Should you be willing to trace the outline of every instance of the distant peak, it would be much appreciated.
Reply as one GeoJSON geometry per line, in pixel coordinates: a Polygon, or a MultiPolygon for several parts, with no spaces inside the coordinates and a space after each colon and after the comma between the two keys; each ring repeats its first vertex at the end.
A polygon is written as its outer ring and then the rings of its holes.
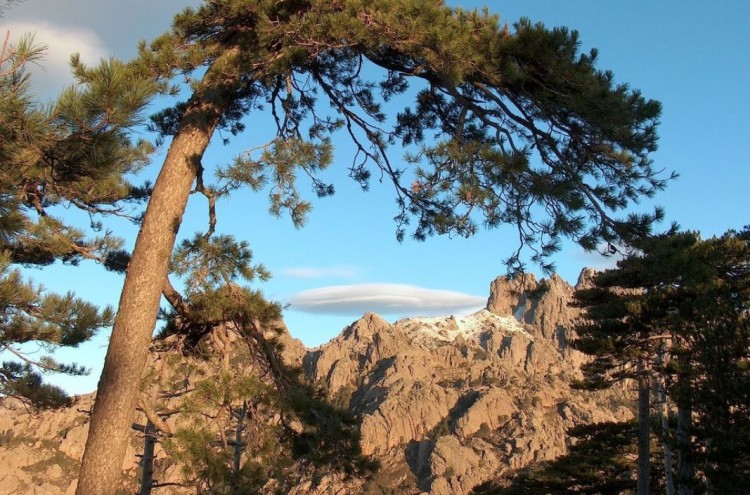
{"type": "Polygon", "coordinates": [[[390,323],[389,323],[378,314],[371,312],[367,312],[360,318],[347,327],[342,334],[346,338],[356,338],[360,339],[365,338],[369,338],[376,333],[387,329],[391,327],[390,323]]]}
{"type": "Polygon", "coordinates": [[[592,281],[594,277],[598,272],[598,271],[592,268],[584,267],[580,273],[575,287],[577,289],[591,287],[593,283],[592,281]]]}

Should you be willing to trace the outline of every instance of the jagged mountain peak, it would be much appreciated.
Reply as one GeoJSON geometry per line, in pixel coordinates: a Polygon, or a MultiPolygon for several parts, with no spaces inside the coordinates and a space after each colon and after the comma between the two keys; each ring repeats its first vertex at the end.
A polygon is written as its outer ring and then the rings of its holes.
{"type": "Polygon", "coordinates": [[[340,335],[345,339],[370,339],[373,335],[390,327],[390,324],[382,317],[376,313],[368,312],[344,329],[340,335]]]}

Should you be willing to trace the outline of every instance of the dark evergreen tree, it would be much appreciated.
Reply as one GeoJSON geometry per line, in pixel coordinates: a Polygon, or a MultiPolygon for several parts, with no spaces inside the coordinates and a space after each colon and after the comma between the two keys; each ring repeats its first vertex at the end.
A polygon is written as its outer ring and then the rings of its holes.
{"type": "Polygon", "coordinates": [[[573,440],[569,453],[555,460],[542,462],[520,471],[511,476],[501,484],[496,482],[488,482],[474,489],[473,495],[527,495],[570,494],[619,495],[633,492],[636,488],[636,481],[632,479],[632,472],[636,467],[632,457],[637,451],[637,434],[638,426],[633,422],[625,423],[605,423],[588,425],[574,428],[568,432],[573,440]]]}
{"type": "MultiPolygon", "coordinates": [[[[315,176],[332,161],[331,134],[338,130],[348,134],[357,149],[349,171],[365,188],[372,169],[393,182],[399,199],[398,236],[403,236],[410,221],[416,220],[414,234],[419,240],[434,233],[473,234],[479,221],[491,227],[507,223],[517,226],[522,245],[532,249],[534,261],[545,264],[562,237],[571,237],[589,250],[601,243],[615,243],[647,232],[662,211],[620,219],[615,216],[630,202],[651,195],[665,184],[652,168],[647,154],[655,149],[659,104],[615,83],[613,75],[595,68],[596,52],[578,54],[578,33],[521,22],[511,30],[498,24],[498,17],[418,0],[341,1],[305,0],[213,0],[177,15],[172,30],[140,50],[140,72],[156,78],[167,92],[170,84],[187,80],[191,91],[189,99],[155,115],[153,127],[172,142],[153,190],[129,267],[98,392],[77,493],[97,495],[115,491],[138,385],[163,291],[177,307],[182,303],[166,277],[180,221],[191,190],[207,196],[211,221],[216,199],[241,186],[268,190],[273,214],[289,211],[294,222],[301,223],[309,207],[296,188],[296,174],[310,175],[318,196],[333,194],[333,187],[315,176]],[[245,129],[247,115],[266,108],[277,124],[272,137],[217,171],[218,182],[210,183],[202,157],[217,128],[236,135],[245,129]],[[412,84],[418,89],[414,106],[386,114],[384,103],[412,84]],[[404,166],[387,149],[401,143],[412,151],[404,166]]],[[[509,257],[510,266],[520,267],[520,254],[509,257]]]]}
{"type": "Polygon", "coordinates": [[[43,53],[43,47],[34,44],[32,37],[24,36],[14,45],[6,34],[0,55],[0,353],[7,359],[0,368],[0,395],[13,396],[42,407],[52,407],[64,404],[68,398],[61,389],[44,383],[40,373],[85,374],[85,369],[74,364],[59,363],[49,355],[33,359],[28,352],[34,344],[48,350],[58,346],[76,346],[90,338],[100,328],[111,324],[113,314],[110,308],[101,310],[69,293],[64,295],[48,293],[24,278],[14,266],[45,266],[58,260],[74,265],[84,258],[106,263],[117,254],[121,242],[108,233],[91,237],[53,214],[57,205],[73,205],[92,215],[92,224],[97,214],[127,214],[118,203],[145,197],[148,188],[136,187],[123,180],[123,176],[145,164],[150,147],[145,143],[132,144],[127,129],[134,124],[154,85],[146,80],[131,79],[133,73],[116,61],[105,62],[99,67],[90,69],[73,60],[78,84],[65,90],[54,104],[47,106],[36,103],[29,93],[29,80],[25,68],[43,53]]]}
{"type": "Polygon", "coordinates": [[[673,358],[664,371],[672,377],[672,387],[668,391],[683,414],[684,433],[679,432],[680,420],[678,415],[677,448],[685,447],[685,463],[677,481],[684,486],[681,493],[741,493],[750,482],[750,463],[745,446],[750,436],[750,312],[750,228],[746,227],[741,232],[731,231],[722,236],[696,242],[690,262],[697,267],[694,278],[684,278],[676,290],[673,314],[678,335],[672,350],[673,358]]]}
{"type": "Polygon", "coordinates": [[[576,291],[576,304],[584,308],[584,319],[576,326],[577,338],[573,346],[594,358],[583,366],[584,380],[576,385],[582,388],[600,389],[625,380],[634,380],[638,386],[639,447],[638,480],[638,494],[650,493],[650,438],[651,390],[657,384],[655,364],[660,355],[660,347],[667,341],[671,342],[675,332],[669,325],[671,306],[665,299],[666,293],[663,289],[674,284],[685,261],[674,255],[695,243],[695,234],[676,235],[672,232],[659,237],[642,239],[636,242],[640,249],[618,263],[616,268],[596,274],[593,280],[593,287],[576,291]]]}
{"type": "MultiPolygon", "coordinates": [[[[190,378],[190,390],[162,389],[168,394],[181,400],[180,413],[176,428],[164,436],[163,444],[170,461],[181,464],[184,485],[196,487],[197,493],[228,494],[258,493],[261,488],[272,480],[279,492],[286,492],[304,480],[314,480],[333,474],[366,476],[376,468],[376,463],[361,454],[357,424],[352,414],[329,405],[321,392],[302,383],[292,371],[281,365],[281,377],[270,370],[265,379],[252,375],[259,372],[257,365],[263,359],[252,353],[255,349],[240,344],[231,349],[225,348],[232,367],[208,371],[188,362],[175,366],[174,374],[158,377],[166,384],[171,378],[174,385],[182,383],[174,377],[190,378]]],[[[208,336],[198,345],[220,360],[227,354],[217,353],[215,337],[224,333],[217,329],[212,338],[208,336]]]]}
{"type": "MultiPolygon", "coordinates": [[[[599,388],[621,379],[657,379],[666,383],[667,397],[673,406],[675,431],[664,439],[677,454],[675,477],[678,493],[689,494],[721,484],[724,490],[732,490],[740,480],[747,481],[747,458],[738,451],[735,440],[747,438],[746,403],[750,381],[747,366],[750,341],[747,335],[750,298],[750,250],[747,229],[739,233],[730,232],[721,237],[702,241],[695,233],[668,234],[638,241],[638,251],[619,263],[617,268],[603,272],[594,278],[594,287],[577,292],[576,298],[586,308],[588,320],[577,327],[580,336],[575,346],[594,357],[592,361],[584,366],[585,379],[581,386],[599,388]]],[[[647,432],[649,408],[642,408],[641,423],[647,432]]]]}
{"type": "MultiPolygon", "coordinates": [[[[618,268],[598,274],[594,280],[594,287],[577,293],[577,299],[586,309],[586,316],[589,320],[578,326],[579,337],[576,346],[583,351],[594,356],[593,360],[584,366],[585,379],[581,386],[592,388],[601,388],[615,381],[634,379],[638,384],[639,447],[638,494],[650,492],[650,439],[651,391],[659,382],[663,362],[662,350],[666,344],[672,351],[678,335],[673,319],[675,308],[674,289],[678,287],[682,278],[694,276],[690,272],[700,268],[689,262],[689,253],[697,238],[695,234],[670,234],[638,241],[636,252],[618,264],[618,268]],[[662,362],[658,370],[657,361],[662,362]]],[[[687,445],[678,450],[679,463],[682,467],[687,459],[684,455],[687,445]]],[[[685,394],[682,403],[686,405],[689,395],[685,394]]],[[[665,466],[669,476],[673,467],[665,466]]]]}

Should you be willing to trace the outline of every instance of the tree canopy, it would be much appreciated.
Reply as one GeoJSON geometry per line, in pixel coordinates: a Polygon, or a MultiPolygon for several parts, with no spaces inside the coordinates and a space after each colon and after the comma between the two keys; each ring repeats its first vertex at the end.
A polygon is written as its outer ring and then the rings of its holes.
{"type": "Polygon", "coordinates": [[[617,495],[632,493],[637,486],[631,475],[635,467],[633,456],[636,450],[637,427],[633,421],[621,423],[601,423],[575,427],[568,432],[573,441],[568,453],[555,460],[540,462],[512,474],[507,481],[506,486],[501,486],[495,482],[484,483],[473,490],[472,495],[529,495],[568,494],[617,495]]]}
{"type": "MultiPolygon", "coordinates": [[[[615,213],[663,188],[668,177],[659,177],[648,156],[656,147],[660,104],[615,81],[613,73],[596,69],[597,50],[580,55],[578,33],[564,28],[549,29],[524,19],[511,29],[487,12],[468,11],[415,1],[279,2],[214,1],[176,16],[174,30],[141,49],[141,60],[165,82],[176,75],[203,74],[203,68],[212,68],[202,81],[236,81],[237,88],[227,87],[216,125],[237,134],[245,129],[247,115],[268,109],[276,121],[276,136],[218,171],[226,187],[271,185],[272,213],[289,210],[295,222],[301,222],[309,208],[295,187],[296,172],[312,175],[317,195],[330,195],[334,188],[315,179],[316,172],[332,163],[331,135],[339,130],[349,134],[357,150],[350,165],[350,175],[365,187],[373,171],[393,181],[401,210],[397,217],[399,238],[410,232],[418,239],[434,234],[472,235],[481,224],[490,228],[509,223],[519,230],[520,247],[531,248],[533,262],[548,264],[562,237],[570,237],[588,250],[645,233],[662,211],[616,219],[615,213]],[[404,93],[414,101],[402,105],[404,93]]],[[[175,135],[188,102],[161,111],[153,125],[165,135],[175,135]]],[[[520,268],[522,258],[518,252],[507,260],[513,268],[520,268]]]]}

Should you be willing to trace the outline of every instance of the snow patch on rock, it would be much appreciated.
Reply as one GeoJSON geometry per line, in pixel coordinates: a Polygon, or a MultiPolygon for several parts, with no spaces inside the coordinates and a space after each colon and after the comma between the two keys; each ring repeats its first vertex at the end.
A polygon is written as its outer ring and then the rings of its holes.
{"type": "Polygon", "coordinates": [[[510,333],[520,333],[533,342],[534,337],[525,330],[520,322],[513,316],[499,316],[485,309],[463,317],[450,316],[430,317],[417,317],[405,318],[396,322],[395,326],[404,328],[407,334],[418,339],[421,337],[444,342],[453,342],[459,335],[465,339],[472,340],[477,338],[484,332],[492,329],[510,333]]]}

